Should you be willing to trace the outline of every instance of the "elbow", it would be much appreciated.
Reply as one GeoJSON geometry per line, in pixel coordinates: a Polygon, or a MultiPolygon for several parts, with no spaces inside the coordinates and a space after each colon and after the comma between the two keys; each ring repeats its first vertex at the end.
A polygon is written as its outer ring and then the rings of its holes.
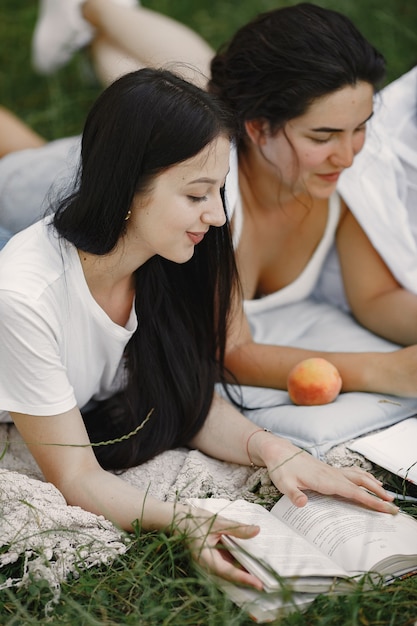
{"type": "Polygon", "coordinates": [[[56,477],[50,481],[60,492],[69,506],[79,506],[85,510],[89,510],[93,512],[91,507],[92,495],[94,491],[91,485],[100,484],[99,476],[101,473],[108,474],[98,464],[94,467],[82,468],[74,472],[65,473],[58,477],[56,477]]]}
{"type": "Polygon", "coordinates": [[[227,350],[225,356],[224,362],[226,382],[230,384],[245,384],[240,380],[242,372],[242,345],[238,346],[235,346],[227,350]]]}

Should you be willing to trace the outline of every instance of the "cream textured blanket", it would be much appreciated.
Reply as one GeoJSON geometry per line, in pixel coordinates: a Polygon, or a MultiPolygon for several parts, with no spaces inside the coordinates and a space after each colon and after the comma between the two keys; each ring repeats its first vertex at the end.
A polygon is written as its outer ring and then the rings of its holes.
{"type": "MultiPolygon", "coordinates": [[[[125,552],[129,545],[129,536],[104,518],[67,504],[59,491],[51,484],[44,481],[40,471],[13,425],[1,423],[0,428],[0,545],[0,590],[9,587],[19,587],[28,584],[32,576],[46,580],[54,593],[52,604],[59,599],[61,582],[70,574],[75,575],[82,569],[109,562],[117,555],[125,552]],[[20,561],[22,565],[20,578],[6,577],[7,566],[20,561]]],[[[278,493],[264,469],[253,469],[223,462],[210,458],[196,450],[176,449],[162,454],[141,466],[128,470],[121,474],[123,479],[156,497],[167,501],[182,500],[191,497],[217,497],[231,499],[242,498],[252,501],[272,502],[278,493]]],[[[349,451],[342,445],[329,452],[329,463],[336,466],[357,464],[366,467],[366,461],[359,455],[349,451]]]]}

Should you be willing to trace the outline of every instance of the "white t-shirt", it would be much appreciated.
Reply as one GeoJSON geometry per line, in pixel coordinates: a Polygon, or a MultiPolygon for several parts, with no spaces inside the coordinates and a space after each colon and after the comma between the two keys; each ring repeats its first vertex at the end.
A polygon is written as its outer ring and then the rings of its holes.
{"type": "Polygon", "coordinates": [[[44,219],[12,238],[0,254],[0,410],[18,412],[35,415],[53,415],[67,411],[76,406],[82,408],[91,399],[104,399],[124,387],[123,356],[124,348],[138,325],[133,306],[128,323],[125,328],[115,324],[93,298],[87,285],[76,247],[60,239],[44,219]]]}

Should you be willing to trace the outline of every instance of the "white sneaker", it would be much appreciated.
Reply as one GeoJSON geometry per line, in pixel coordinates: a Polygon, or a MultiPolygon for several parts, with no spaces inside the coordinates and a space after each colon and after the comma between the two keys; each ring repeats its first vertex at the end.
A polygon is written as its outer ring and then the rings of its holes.
{"type": "Polygon", "coordinates": [[[71,59],[75,52],[90,43],[94,34],[94,29],[82,16],[80,8],[83,0],[41,0],[38,19],[34,31],[32,42],[32,65],[39,74],[51,74],[64,65],[71,59]]]}

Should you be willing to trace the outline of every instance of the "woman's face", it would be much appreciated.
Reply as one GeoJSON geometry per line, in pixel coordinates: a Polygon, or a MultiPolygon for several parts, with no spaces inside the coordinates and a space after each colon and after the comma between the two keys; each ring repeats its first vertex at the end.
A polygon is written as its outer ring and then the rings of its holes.
{"type": "Polygon", "coordinates": [[[127,225],[127,235],[129,243],[138,254],[138,260],[142,263],[156,254],[178,263],[187,262],[193,255],[195,245],[200,243],[211,226],[222,226],[226,220],[221,194],[229,167],[230,142],[227,137],[220,136],[194,157],[171,167],[156,177],[150,191],[145,195],[137,194],[132,205],[132,213],[127,225]]]}
{"type": "Polygon", "coordinates": [[[334,192],[339,176],[344,169],[350,167],[356,154],[362,149],[365,138],[366,123],[373,114],[373,87],[365,82],[359,82],[354,86],[346,86],[335,92],[317,99],[312,103],[305,114],[291,120],[274,135],[264,135],[261,150],[266,158],[279,173],[281,183],[293,193],[306,193],[316,198],[327,198],[334,192]]]}

